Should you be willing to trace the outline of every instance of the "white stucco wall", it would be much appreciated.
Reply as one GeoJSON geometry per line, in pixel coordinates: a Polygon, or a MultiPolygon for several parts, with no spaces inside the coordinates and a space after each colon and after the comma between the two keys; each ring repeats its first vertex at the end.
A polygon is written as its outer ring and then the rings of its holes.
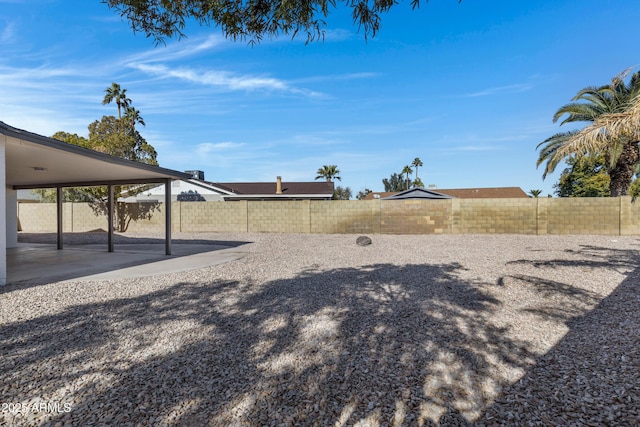
{"type": "Polygon", "coordinates": [[[10,188],[6,188],[6,248],[13,248],[18,246],[18,235],[17,231],[18,227],[17,192],[17,191],[10,188]]]}
{"type": "MultiPolygon", "coordinates": [[[[204,197],[206,201],[224,201],[223,196],[216,192],[208,188],[184,181],[176,180],[172,182],[171,194],[173,202],[177,200],[177,196],[183,192],[188,193],[189,191],[196,192],[204,197]]],[[[133,197],[128,197],[123,200],[129,202],[148,200],[155,200],[160,202],[164,202],[164,185],[159,185],[133,197]]]]}
{"type": "MultiPolygon", "coordinates": [[[[7,216],[6,179],[6,155],[5,157],[6,139],[7,139],[5,135],[0,135],[0,206],[0,285],[5,285],[7,282],[7,265],[6,258],[7,236],[7,225],[6,220],[7,216]]],[[[17,233],[17,224],[16,226],[16,235],[17,233]]]]}

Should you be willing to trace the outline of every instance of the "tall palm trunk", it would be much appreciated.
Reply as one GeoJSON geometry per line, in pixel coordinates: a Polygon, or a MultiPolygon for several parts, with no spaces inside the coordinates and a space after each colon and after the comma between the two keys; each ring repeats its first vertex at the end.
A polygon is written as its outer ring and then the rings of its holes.
{"type": "MultiPolygon", "coordinates": [[[[634,142],[625,144],[618,161],[614,167],[609,170],[610,180],[610,193],[611,197],[616,197],[628,195],[635,171],[635,166],[640,159],[640,150],[638,142],[634,142]]],[[[608,155],[604,157],[609,157],[608,155]]]]}

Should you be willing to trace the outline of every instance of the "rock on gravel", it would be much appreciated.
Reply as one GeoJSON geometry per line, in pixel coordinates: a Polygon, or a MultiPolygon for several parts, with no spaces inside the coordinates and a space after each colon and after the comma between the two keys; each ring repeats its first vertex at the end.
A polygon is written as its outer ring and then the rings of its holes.
{"type": "Polygon", "coordinates": [[[367,246],[371,244],[372,242],[371,238],[370,238],[367,236],[360,236],[356,239],[356,243],[360,246],[367,246]]]}

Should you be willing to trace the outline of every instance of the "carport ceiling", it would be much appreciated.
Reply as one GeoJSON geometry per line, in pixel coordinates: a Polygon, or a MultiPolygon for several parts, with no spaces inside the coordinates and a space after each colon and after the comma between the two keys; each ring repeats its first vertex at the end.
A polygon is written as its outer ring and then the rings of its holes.
{"type": "Polygon", "coordinates": [[[131,161],[104,154],[17,129],[0,122],[0,134],[6,135],[6,144],[5,157],[7,186],[18,188],[36,188],[75,184],[94,184],[148,182],[158,181],[169,178],[176,179],[188,179],[192,177],[188,174],[131,161]]]}

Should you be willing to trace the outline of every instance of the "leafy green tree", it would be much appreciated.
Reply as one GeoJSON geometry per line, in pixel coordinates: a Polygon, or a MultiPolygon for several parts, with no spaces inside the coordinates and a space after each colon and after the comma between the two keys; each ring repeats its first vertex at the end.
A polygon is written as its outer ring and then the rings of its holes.
{"type": "Polygon", "coordinates": [[[630,189],[630,194],[635,200],[639,195],[640,197],[640,178],[636,177],[636,178],[633,182],[630,189]]]}
{"type": "MultiPolygon", "coordinates": [[[[258,42],[265,36],[273,37],[282,34],[294,36],[300,33],[306,34],[309,42],[323,37],[326,20],[331,12],[339,6],[350,8],[354,23],[364,32],[365,39],[376,35],[381,25],[381,14],[387,12],[400,2],[387,0],[345,0],[337,2],[333,0],[296,0],[290,1],[272,0],[250,1],[221,1],[199,0],[165,1],[153,0],[102,0],[108,7],[118,13],[129,22],[134,32],[141,32],[158,42],[164,42],[164,38],[183,37],[186,23],[190,21],[202,25],[219,27],[225,36],[234,40],[243,40],[248,38],[253,43],[258,42]]],[[[419,7],[421,0],[410,0],[410,4],[413,9],[419,7]]]]}
{"type": "MultiPolygon", "coordinates": [[[[96,121],[89,125],[89,141],[93,149],[122,158],[148,164],[157,165],[157,152],[135,129],[133,121],[126,117],[118,119],[112,116],[103,116],[102,121],[96,121]]],[[[115,207],[117,226],[118,231],[126,231],[131,220],[141,219],[150,217],[152,212],[159,208],[159,203],[128,203],[118,202],[115,207]]],[[[95,187],[89,190],[94,200],[90,205],[96,214],[106,214],[108,207],[108,193],[106,187],[95,187]]],[[[148,189],[148,186],[114,186],[115,194],[126,194],[130,196],[134,196],[148,189]]]]}
{"type": "MultiPolygon", "coordinates": [[[[58,140],[126,159],[148,164],[157,165],[157,153],[153,146],[149,144],[135,128],[137,124],[145,125],[139,111],[131,106],[131,100],[126,97],[126,89],[122,89],[114,82],[111,87],[107,88],[103,104],[107,104],[113,101],[118,105],[118,118],[111,116],[103,116],[101,120],[97,120],[89,125],[89,139],[77,135],[64,132],[58,132],[52,136],[58,140]],[[125,112],[124,117],[120,118],[122,108],[125,112]]],[[[108,207],[108,190],[104,187],[65,188],[63,196],[66,201],[88,202],[96,214],[106,214],[108,207]]],[[[115,207],[117,226],[118,231],[125,231],[132,220],[150,217],[152,213],[159,208],[159,203],[126,203],[118,202],[115,207]]],[[[125,194],[133,196],[147,190],[148,186],[114,186],[114,194],[125,194]]],[[[56,189],[37,190],[43,200],[56,200],[56,189]]]]}
{"type": "Polygon", "coordinates": [[[121,113],[122,109],[126,111],[132,101],[126,95],[126,89],[122,89],[120,85],[114,82],[111,86],[105,89],[105,95],[101,104],[106,105],[115,102],[117,106],[118,112],[118,119],[122,118],[121,113]]]}
{"type": "Polygon", "coordinates": [[[424,188],[424,184],[419,177],[416,177],[412,184],[412,188],[424,188]]]}
{"type": "MultiPolygon", "coordinates": [[[[415,170],[415,175],[416,181],[418,178],[418,168],[423,166],[423,163],[417,156],[411,164],[411,166],[413,166],[415,170]]],[[[415,184],[414,185],[415,187],[415,184]]]]}
{"type": "Polygon", "coordinates": [[[360,190],[356,196],[357,201],[358,200],[364,200],[368,194],[372,193],[372,191],[371,189],[365,188],[365,190],[361,191],[360,190]]]}
{"type": "Polygon", "coordinates": [[[539,144],[540,154],[536,165],[546,162],[543,178],[555,169],[561,161],[572,155],[584,156],[588,154],[604,156],[605,163],[610,179],[609,193],[613,196],[627,195],[635,172],[635,166],[640,159],[640,149],[638,145],[640,138],[640,125],[638,119],[640,115],[640,72],[633,73],[628,83],[624,82],[631,70],[626,70],[613,78],[610,84],[598,87],[588,87],[583,89],[573,98],[571,103],[561,107],[555,114],[553,120],[555,122],[564,116],[562,123],[585,122],[590,123],[585,128],[556,134],[539,144]]]}
{"type": "Polygon", "coordinates": [[[413,171],[409,165],[406,165],[403,169],[401,173],[406,175],[406,185],[405,189],[408,190],[410,185],[410,177],[409,175],[414,172],[413,171]]]}
{"type": "Polygon", "coordinates": [[[317,170],[317,175],[315,180],[322,179],[326,179],[327,182],[332,182],[332,179],[342,180],[340,176],[339,177],[340,172],[337,167],[337,165],[325,165],[317,170]]]}
{"type": "Polygon", "coordinates": [[[393,173],[388,179],[386,178],[382,180],[385,190],[385,192],[400,192],[405,190],[405,186],[406,184],[404,178],[401,174],[393,173]]]}
{"type": "Polygon", "coordinates": [[[67,133],[67,132],[60,131],[55,133],[52,137],[57,140],[65,142],[86,148],[91,148],[91,144],[87,138],[80,136],[76,134],[67,133]]]}
{"type": "Polygon", "coordinates": [[[558,182],[554,185],[555,193],[560,197],[608,197],[610,194],[610,178],[607,172],[606,163],[603,155],[587,155],[583,156],[572,156],[568,158],[566,162],[568,167],[563,170],[558,182]]]}
{"type": "Polygon", "coordinates": [[[103,116],[102,120],[97,120],[89,125],[89,148],[115,156],[148,164],[157,165],[157,152],[142,136],[135,128],[133,122],[126,117],[122,119],[118,119],[113,116],[103,116]]]}
{"type": "Polygon", "coordinates": [[[146,125],[143,119],[140,114],[140,111],[136,109],[132,106],[127,106],[125,110],[125,118],[129,120],[132,124],[133,129],[138,124],[139,124],[143,126],[147,126],[146,125]]]}
{"type": "Polygon", "coordinates": [[[344,187],[339,186],[337,187],[336,187],[334,191],[333,200],[350,200],[352,196],[352,190],[348,187],[342,188],[344,187]]]}

